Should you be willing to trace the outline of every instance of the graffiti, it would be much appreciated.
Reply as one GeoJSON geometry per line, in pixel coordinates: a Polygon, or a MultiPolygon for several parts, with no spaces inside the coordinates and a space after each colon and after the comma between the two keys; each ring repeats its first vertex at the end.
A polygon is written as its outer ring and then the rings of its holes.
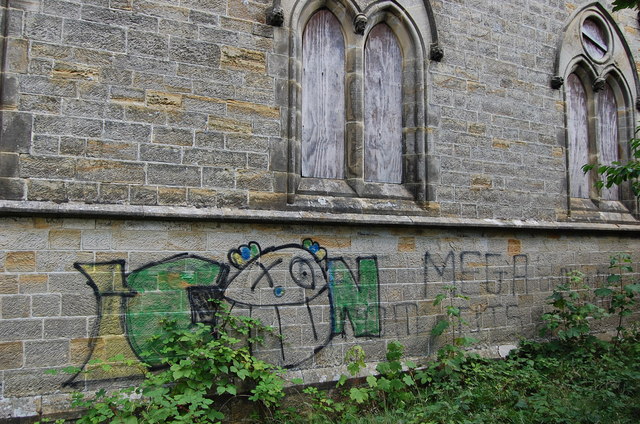
{"type": "MultiPolygon", "coordinates": [[[[425,252],[423,267],[425,286],[398,284],[393,288],[392,303],[381,304],[381,285],[391,288],[381,280],[377,256],[356,257],[353,263],[342,257],[331,257],[325,249],[309,238],[302,242],[262,248],[255,240],[230,250],[223,262],[185,253],[147,264],[127,273],[125,260],[94,263],[76,263],[74,267],[84,275],[96,298],[97,317],[90,339],[85,368],[91,359],[105,359],[116,354],[132,359],[138,359],[155,368],[162,366],[162,321],[171,318],[179,329],[187,329],[198,323],[215,327],[220,302],[224,302],[232,313],[250,316],[273,328],[277,336],[260,346],[251,346],[255,355],[270,362],[289,368],[313,366],[313,358],[337,336],[358,338],[409,337],[420,334],[428,335],[434,321],[421,316],[424,308],[446,284],[455,285],[461,293],[472,296],[502,296],[499,301],[488,301],[483,297],[460,308],[471,323],[470,331],[477,332],[484,328],[506,325],[506,320],[521,325],[527,325],[531,319],[519,312],[517,295],[526,295],[529,290],[529,257],[524,254],[504,254],[475,251],[450,251],[443,255],[425,252]]],[[[120,377],[138,373],[139,369],[121,369],[120,377]]]]}
{"type": "Polygon", "coordinates": [[[330,274],[330,287],[333,300],[334,316],[333,333],[338,334],[345,334],[345,318],[349,319],[356,337],[369,336],[380,336],[380,325],[378,268],[376,258],[370,258],[358,258],[358,265],[359,275],[356,283],[353,275],[343,260],[332,260],[329,266],[330,274]]]}
{"type": "Polygon", "coordinates": [[[433,298],[437,293],[428,293],[432,282],[438,281],[457,286],[462,293],[468,295],[475,295],[480,294],[480,290],[484,289],[486,293],[495,295],[506,294],[505,289],[512,295],[522,292],[527,294],[529,290],[528,283],[529,259],[527,254],[504,255],[497,253],[474,251],[462,251],[458,255],[453,251],[449,251],[443,260],[438,261],[437,256],[430,252],[426,252],[424,256],[424,298],[433,298]]]}
{"type": "Polygon", "coordinates": [[[342,258],[332,259],[327,256],[327,251],[308,238],[301,244],[290,244],[263,249],[254,241],[228,252],[228,264],[193,255],[183,254],[148,264],[125,275],[125,260],[99,263],[76,263],[74,267],[85,276],[96,297],[98,318],[93,332],[87,360],[100,356],[96,352],[98,340],[108,340],[112,352],[141,359],[154,368],[162,365],[161,346],[157,335],[161,335],[163,319],[174,320],[178,328],[185,329],[196,323],[216,325],[217,303],[211,300],[222,300],[228,303],[231,311],[252,316],[273,327],[278,335],[276,344],[264,347],[254,346],[256,354],[287,368],[295,367],[310,359],[330,342],[335,335],[344,334],[347,320],[355,337],[380,337],[380,327],[378,267],[376,257],[358,258],[357,279],[342,258]]]}

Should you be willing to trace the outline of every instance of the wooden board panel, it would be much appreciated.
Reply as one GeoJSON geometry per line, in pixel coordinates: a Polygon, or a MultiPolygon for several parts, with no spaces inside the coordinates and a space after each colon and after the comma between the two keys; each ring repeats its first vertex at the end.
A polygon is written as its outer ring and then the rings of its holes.
{"type": "Polygon", "coordinates": [[[583,84],[575,74],[571,74],[567,79],[566,86],[567,115],[568,137],[569,171],[570,197],[589,198],[589,181],[588,176],[583,173],[582,166],[588,163],[588,117],[586,93],[583,84]]]}
{"type": "Polygon", "coordinates": [[[344,178],[345,112],[345,50],[344,39],[339,23],[333,14],[326,10],[321,10],[314,15],[307,24],[303,36],[302,114],[302,177],[344,178]]]}
{"type": "MultiPolygon", "coordinates": [[[[609,164],[619,159],[618,136],[618,117],[616,100],[613,91],[608,83],[603,90],[598,93],[598,112],[599,130],[598,146],[599,162],[602,164],[609,164]]],[[[619,200],[619,189],[616,185],[609,189],[603,188],[601,195],[603,199],[612,200],[619,200]]]]}
{"type": "Polygon", "coordinates": [[[371,31],[368,37],[365,48],[365,99],[364,103],[365,163],[365,181],[396,183],[402,183],[402,55],[397,39],[389,27],[385,24],[378,24],[371,31]]]}

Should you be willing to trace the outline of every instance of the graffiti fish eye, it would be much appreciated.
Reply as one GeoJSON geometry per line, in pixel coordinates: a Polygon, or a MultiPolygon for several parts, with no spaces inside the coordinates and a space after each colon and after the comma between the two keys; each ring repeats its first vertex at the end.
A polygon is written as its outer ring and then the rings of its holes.
{"type": "Polygon", "coordinates": [[[285,292],[285,288],[281,286],[278,286],[273,289],[273,290],[275,297],[280,297],[284,296],[285,292]]]}
{"type": "Polygon", "coordinates": [[[315,289],[315,275],[313,271],[312,264],[309,260],[300,257],[296,257],[291,260],[289,269],[291,277],[296,284],[300,287],[306,289],[315,289]]]}

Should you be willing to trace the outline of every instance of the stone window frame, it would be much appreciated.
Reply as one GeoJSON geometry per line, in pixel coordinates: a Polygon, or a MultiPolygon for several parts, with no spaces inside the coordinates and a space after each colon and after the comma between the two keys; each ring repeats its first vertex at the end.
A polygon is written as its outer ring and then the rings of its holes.
{"type": "Polygon", "coordinates": [[[589,163],[597,163],[600,154],[598,146],[599,142],[598,94],[607,84],[613,90],[618,112],[618,146],[619,160],[624,162],[629,159],[629,147],[627,141],[634,136],[636,117],[634,109],[637,105],[633,98],[638,99],[638,79],[630,49],[616,23],[607,11],[598,3],[592,3],[575,12],[566,27],[558,49],[555,66],[556,72],[551,81],[552,88],[559,89],[564,85],[562,96],[565,106],[565,132],[566,192],[569,215],[574,218],[594,218],[606,220],[629,220],[623,216],[638,212],[637,202],[628,184],[623,184],[619,189],[619,200],[604,200],[595,185],[598,177],[593,170],[589,175],[589,198],[572,197],[570,187],[570,174],[571,168],[569,142],[569,116],[567,92],[565,82],[573,73],[581,81],[585,89],[587,106],[588,136],[587,144],[589,163]],[[604,29],[610,46],[604,57],[595,59],[584,48],[582,31],[583,23],[589,19],[596,20],[604,29]]]}
{"type": "Polygon", "coordinates": [[[288,137],[288,156],[287,201],[291,204],[295,203],[297,195],[328,196],[347,198],[361,198],[411,200],[422,204],[427,201],[426,124],[426,63],[427,54],[423,38],[410,16],[393,2],[383,1],[374,3],[361,11],[349,0],[314,0],[300,3],[292,10],[289,35],[289,112],[287,121],[288,137]],[[316,12],[326,8],[337,18],[342,28],[345,39],[347,129],[345,137],[345,176],[344,180],[302,177],[301,167],[302,125],[301,120],[302,76],[302,37],[307,23],[316,12]],[[365,181],[364,174],[364,82],[364,50],[369,32],[379,23],[385,23],[390,27],[397,39],[403,54],[403,180],[400,184],[365,181]]]}

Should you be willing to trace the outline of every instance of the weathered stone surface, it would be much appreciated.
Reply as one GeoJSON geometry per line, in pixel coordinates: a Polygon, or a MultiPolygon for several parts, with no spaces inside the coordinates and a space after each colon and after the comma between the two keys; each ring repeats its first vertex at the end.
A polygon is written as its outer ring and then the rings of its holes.
{"type": "Polygon", "coordinates": [[[23,365],[23,342],[9,342],[7,343],[0,343],[0,370],[13,369],[21,368],[23,365]]]}
{"type": "Polygon", "coordinates": [[[265,53],[246,49],[224,46],[221,50],[220,64],[222,68],[243,70],[253,72],[257,72],[262,73],[266,71],[266,57],[265,53]]]}

